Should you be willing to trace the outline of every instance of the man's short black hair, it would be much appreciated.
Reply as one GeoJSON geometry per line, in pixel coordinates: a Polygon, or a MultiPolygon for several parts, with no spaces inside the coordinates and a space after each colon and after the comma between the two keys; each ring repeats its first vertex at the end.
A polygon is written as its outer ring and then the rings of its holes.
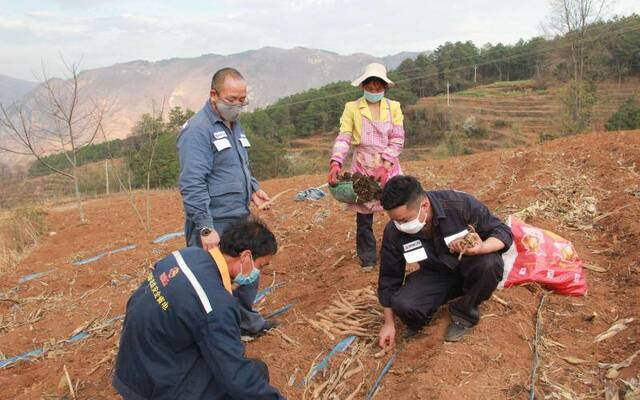
{"type": "Polygon", "coordinates": [[[371,76],[364,80],[362,83],[363,86],[366,85],[371,82],[376,81],[384,85],[385,89],[388,85],[388,83],[382,79],[374,76],[371,76]]]}
{"type": "Polygon", "coordinates": [[[425,192],[420,183],[415,177],[400,175],[392,178],[385,184],[381,197],[381,204],[385,210],[390,210],[405,205],[412,206],[415,202],[424,198],[425,192]]]}
{"type": "Polygon", "coordinates": [[[250,250],[254,259],[262,257],[276,254],[277,250],[277,242],[275,237],[264,222],[256,218],[250,217],[250,218],[233,224],[228,227],[221,236],[219,245],[221,252],[229,256],[236,257],[242,252],[246,250],[250,250]]]}
{"type": "Polygon", "coordinates": [[[222,89],[222,85],[223,85],[227,77],[230,77],[241,80],[244,80],[244,78],[240,72],[234,68],[229,67],[225,67],[215,72],[212,78],[211,84],[211,88],[218,92],[222,89]]]}

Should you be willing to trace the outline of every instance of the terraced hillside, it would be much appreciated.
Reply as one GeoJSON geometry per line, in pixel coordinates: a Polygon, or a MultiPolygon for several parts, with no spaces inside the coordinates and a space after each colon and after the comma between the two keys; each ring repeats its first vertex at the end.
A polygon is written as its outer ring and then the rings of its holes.
{"type": "MultiPolygon", "coordinates": [[[[445,110],[449,109],[453,116],[463,120],[471,116],[488,128],[489,136],[475,144],[471,147],[478,150],[515,145],[523,145],[539,142],[541,138],[558,135],[560,127],[562,109],[558,97],[558,88],[537,89],[533,81],[515,81],[513,82],[499,82],[478,87],[450,95],[448,107],[446,95],[423,98],[413,108],[427,108],[445,110]]],[[[631,96],[640,94],[640,80],[630,80],[620,84],[616,83],[603,83],[598,86],[597,95],[598,99],[593,116],[592,130],[602,130],[606,121],[618,108],[621,103],[631,96]]]]}

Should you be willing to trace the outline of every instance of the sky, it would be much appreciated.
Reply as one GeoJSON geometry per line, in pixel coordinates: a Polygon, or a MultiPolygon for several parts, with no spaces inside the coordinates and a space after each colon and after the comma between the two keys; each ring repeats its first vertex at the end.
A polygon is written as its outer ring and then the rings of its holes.
{"type": "MultiPolygon", "coordinates": [[[[223,0],[216,1],[190,0],[175,1],[160,0],[0,0],[0,74],[36,81],[44,64],[49,75],[60,75],[63,69],[62,58],[68,62],[80,62],[81,69],[96,68],[139,59],[154,61],[177,57],[195,57],[205,54],[231,54],[267,46],[290,48],[298,46],[328,50],[341,54],[364,53],[381,56],[407,51],[428,51],[447,41],[470,40],[480,45],[490,42],[514,43],[520,38],[528,39],[542,34],[541,24],[549,12],[548,0],[439,1],[367,0],[223,0]]],[[[636,0],[617,0],[608,12],[612,14],[625,15],[640,11],[636,0]]]]}

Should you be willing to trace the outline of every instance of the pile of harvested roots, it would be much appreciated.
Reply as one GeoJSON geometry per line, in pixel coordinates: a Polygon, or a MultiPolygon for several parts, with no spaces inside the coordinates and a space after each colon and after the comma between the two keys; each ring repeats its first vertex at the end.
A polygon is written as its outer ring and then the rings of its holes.
{"type": "Polygon", "coordinates": [[[376,295],[371,287],[360,289],[342,292],[338,292],[339,299],[335,299],[331,302],[331,306],[321,312],[316,313],[317,320],[307,319],[311,326],[327,335],[332,340],[341,337],[352,335],[365,338],[377,336],[380,327],[383,320],[383,316],[376,295]]]}
{"type": "Polygon", "coordinates": [[[362,393],[371,379],[371,371],[379,361],[372,361],[386,355],[384,351],[374,354],[378,349],[376,339],[383,321],[383,312],[374,291],[370,286],[362,289],[343,291],[339,291],[329,307],[320,312],[316,312],[316,319],[307,319],[308,323],[333,341],[344,339],[350,336],[357,336],[345,351],[337,352],[328,364],[316,378],[312,379],[312,368],[307,376],[303,399],[344,399],[351,400],[356,398],[362,398],[362,393]]]}

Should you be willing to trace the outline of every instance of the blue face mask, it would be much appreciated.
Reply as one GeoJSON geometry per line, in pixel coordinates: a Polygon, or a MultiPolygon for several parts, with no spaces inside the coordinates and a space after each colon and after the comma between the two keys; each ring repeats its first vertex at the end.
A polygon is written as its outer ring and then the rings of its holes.
{"type": "Polygon", "coordinates": [[[379,93],[372,93],[365,90],[364,91],[364,96],[367,101],[372,103],[376,103],[381,101],[384,96],[384,91],[383,91],[379,93]]]}
{"type": "Polygon", "coordinates": [[[252,268],[251,272],[247,275],[243,275],[241,271],[234,279],[233,282],[238,285],[243,286],[249,285],[253,283],[257,280],[260,275],[260,271],[255,267],[255,264],[252,257],[252,268]]]}

